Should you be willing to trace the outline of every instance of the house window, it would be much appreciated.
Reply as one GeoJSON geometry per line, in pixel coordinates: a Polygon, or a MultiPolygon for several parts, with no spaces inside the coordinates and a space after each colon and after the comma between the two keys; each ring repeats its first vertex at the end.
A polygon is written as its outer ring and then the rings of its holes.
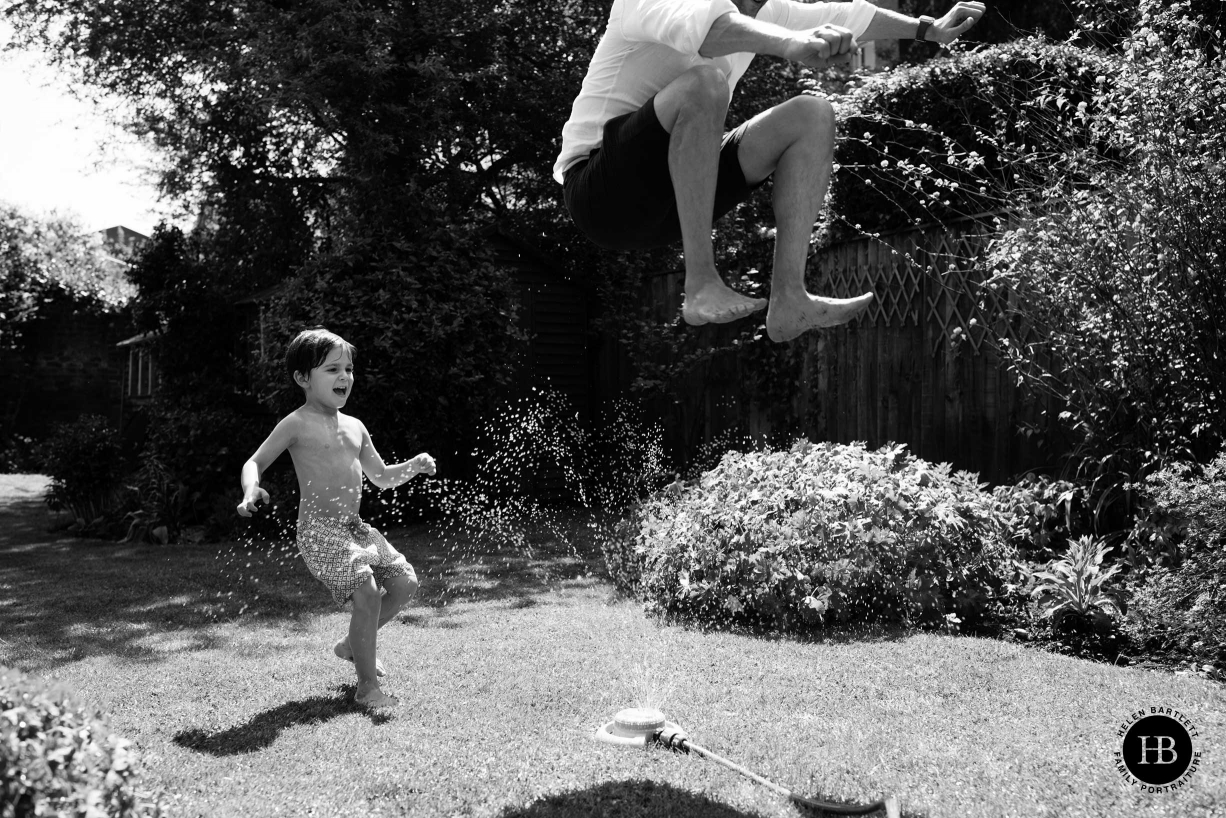
{"type": "Polygon", "coordinates": [[[131,398],[146,398],[151,396],[156,386],[157,376],[153,353],[151,349],[142,345],[129,347],[128,386],[127,395],[131,398]]]}

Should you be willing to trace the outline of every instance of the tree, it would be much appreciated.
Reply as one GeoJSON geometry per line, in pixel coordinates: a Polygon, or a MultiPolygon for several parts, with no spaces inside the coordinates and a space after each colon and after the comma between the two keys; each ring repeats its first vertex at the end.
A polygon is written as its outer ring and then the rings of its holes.
{"type": "Polygon", "coordinates": [[[39,218],[0,201],[0,351],[14,349],[20,341],[22,326],[37,316],[40,305],[56,295],[65,295],[88,309],[115,310],[127,304],[135,291],[121,270],[102,263],[100,243],[71,219],[60,217],[39,218]]]}

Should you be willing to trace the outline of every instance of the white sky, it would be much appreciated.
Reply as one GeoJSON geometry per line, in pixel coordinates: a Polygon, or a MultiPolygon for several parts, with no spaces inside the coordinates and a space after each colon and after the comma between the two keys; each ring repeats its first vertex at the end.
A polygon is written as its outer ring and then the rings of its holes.
{"type": "MultiPolygon", "coordinates": [[[[83,228],[93,231],[121,224],[148,236],[169,209],[158,205],[155,185],[147,168],[152,164],[153,153],[111,123],[93,103],[73,98],[65,81],[38,55],[20,53],[0,54],[0,199],[34,214],[74,214],[83,228]]],[[[0,23],[0,48],[9,41],[11,29],[0,23]]]]}

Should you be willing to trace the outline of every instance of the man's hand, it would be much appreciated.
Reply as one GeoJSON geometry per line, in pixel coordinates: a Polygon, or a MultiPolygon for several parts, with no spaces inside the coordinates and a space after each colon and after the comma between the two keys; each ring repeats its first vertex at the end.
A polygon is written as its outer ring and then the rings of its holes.
{"type": "Polygon", "coordinates": [[[839,26],[824,25],[811,30],[796,32],[794,37],[787,45],[782,56],[792,61],[798,62],[813,68],[825,68],[831,65],[849,62],[852,50],[857,46],[850,30],[839,26]]]}
{"type": "Polygon", "coordinates": [[[932,24],[926,33],[925,39],[929,41],[947,45],[955,40],[968,30],[982,17],[986,10],[985,4],[979,2],[958,2],[954,7],[932,24]]]}
{"type": "Polygon", "coordinates": [[[251,517],[253,512],[258,511],[258,507],[259,503],[268,503],[270,499],[269,494],[261,488],[256,487],[254,491],[247,494],[237,508],[238,515],[245,517],[251,517]]]}
{"type": "Polygon", "coordinates": [[[427,453],[422,453],[414,457],[410,462],[410,467],[413,472],[434,475],[436,472],[436,465],[434,459],[427,453]]]}

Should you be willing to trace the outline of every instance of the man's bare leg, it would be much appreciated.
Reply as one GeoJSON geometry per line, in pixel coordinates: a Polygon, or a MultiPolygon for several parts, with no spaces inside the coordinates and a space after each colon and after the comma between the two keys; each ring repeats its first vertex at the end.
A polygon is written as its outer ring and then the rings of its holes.
{"type": "Polygon", "coordinates": [[[835,127],[833,110],[827,101],[808,96],[794,98],[751,119],[739,148],[739,157],[747,182],[754,184],[774,174],[773,206],[777,230],[766,333],[775,342],[789,341],[810,329],[844,324],[858,316],[873,299],[872,292],[848,299],[811,296],[804,287],[805,265],[813,228],[825,198],[831,176],[835,127]]]}
{"type": "Polygon", "coordinates": [[[721,143],[728,102],[728,87],[722,72],[710,65],[691,70],[660,91],[655,98],[655,110],[662,127],[670,134],[669,167],[676,196],[683,243],[686,272],[684,286],[683,318],[688,324],[726,323],[745,317],[765,307],[767,301],[741,295],[726,285],[715,268],[712,234],[713,213],[721,143]]]}

